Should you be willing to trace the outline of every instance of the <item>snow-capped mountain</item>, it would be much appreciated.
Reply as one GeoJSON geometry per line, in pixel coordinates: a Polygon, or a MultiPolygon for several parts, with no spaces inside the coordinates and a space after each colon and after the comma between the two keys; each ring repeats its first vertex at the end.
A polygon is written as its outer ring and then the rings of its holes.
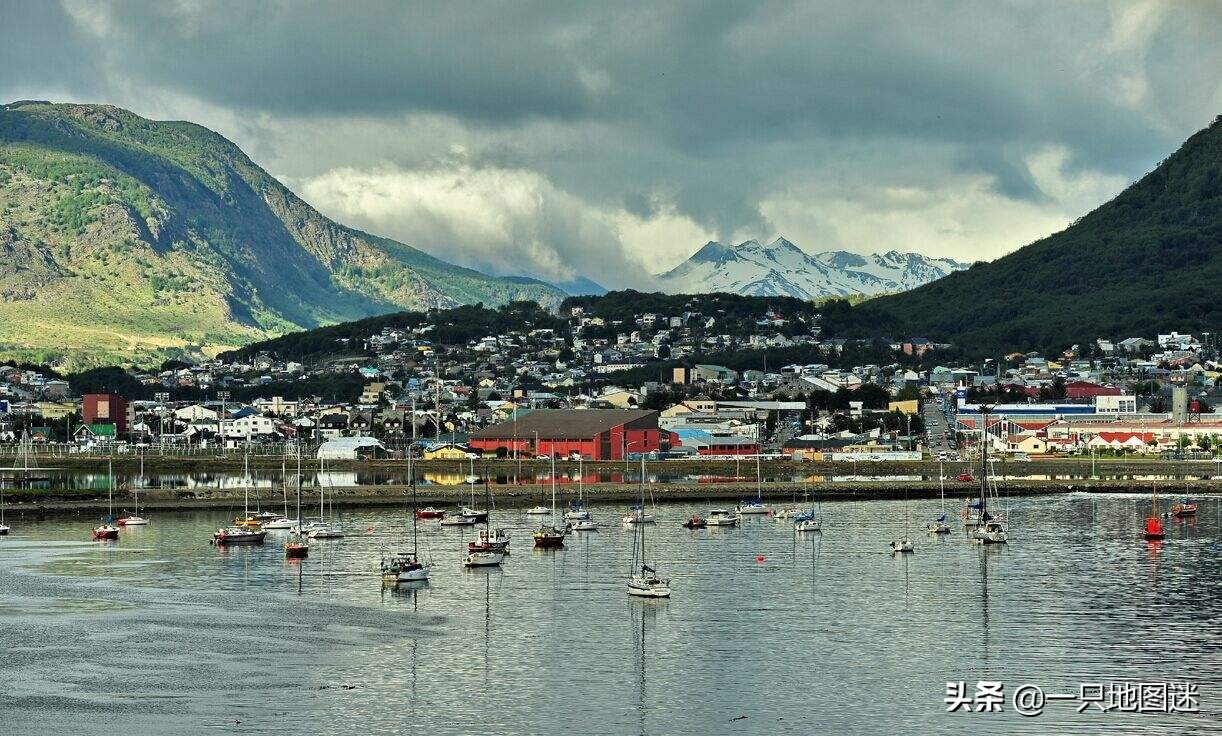
{"type": "Polygon", "coordinates": [[[733,246],[711,241],[684,262],[658,277],[659,284],[668,293],[698,293],[723,292],[759,296],[789,296],[811,300],[837,296],[866,295],[905,291],[971,266],[954,260],[931,258],[920,254],[891,251],[864,256],[844,251],[829,251],[810,255],[781,236],[765,246],[753,239],[733,246]]]}

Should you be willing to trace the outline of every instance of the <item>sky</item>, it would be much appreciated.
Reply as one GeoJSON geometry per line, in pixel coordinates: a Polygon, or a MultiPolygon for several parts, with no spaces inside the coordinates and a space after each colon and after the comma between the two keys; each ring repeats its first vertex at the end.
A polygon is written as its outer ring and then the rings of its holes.
{"type": "Polygon", "coordinates": [[[499,274],[528,274],[559,282],[583,275],[609,287],[643,286],[708,242],[785,237],[811,252],[840,249],[863,253],[894,249],[962,260],[990,260],[1067,226],[1147,172],[1222,110],[1222,4],[1214,0],[914,2],[717,2],[464,2],[178,0],[0,0],[0,101],[34,99],[115,104],[150,118],[191,120],[220,132],[320,211],[340,222],[406,242],[452,262],[499,274]]]}

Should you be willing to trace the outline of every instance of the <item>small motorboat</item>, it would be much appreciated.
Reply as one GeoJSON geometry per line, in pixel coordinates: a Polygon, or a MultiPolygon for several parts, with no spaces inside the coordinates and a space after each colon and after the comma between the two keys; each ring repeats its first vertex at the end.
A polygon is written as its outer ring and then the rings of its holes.
{"type": "Polygon", "coordinates": [[[546,515],[551,513],[551,509],[546,506],[539,505],[526,510],[525,513],[528,515],[546,515]]]}
{"type": "Polygon", "coordinates": [[[890,547],[892,553],[911,553],[915,550],[913,544],[906,535],[899,540],[891,542],[890,547]]]}
{"type": "Polygon", "coordinates": [[[707,527],[734,527],[738,525],[740,518],[738,515],[734,515],[724,509],[711,509],[705,521],[707,527]]]}
{"type": "Polygon", "coordinates": [[[0,536],[5,536],[9,534],[11,527],[0,523],[0,536]]]}
{"type": "Polygon", "coordinates": [[[473,526],[477,524],[476,518],[462,514],[455,515],[442,517],[440,523],[441,526],[473,526]]]}
{"type": "Polygon", "coordinates": [[[468,552],[497,552],[508,555],[510,540],[510,535],[505,529],[484,529],[478,532],[477,539],[468,543],[468,552]]]}
{"type": "Polygon", "coordinates": [[[382,575],[384,580],[388,582],[417,582],[427,580],[432,566],[429,562],[421,560],[416,554],[407,552],[398,552],[382,560],[382,575]]]}
{"type": "Polygon", "coordinates": [[[214,545],[222,546],[252,544],[262,544],[265,539],[267,532],[262,530],[254,530],[237,526],[230,526],[218,530],[213,536],[214,545]]]}
{"type": "Polygon", "coordinates": [[[118,540],[120,529],[116,526],[107,523],[105,523],[92,529],[92,536],[93,540],[118,540]]]}
{"type": "Polygon", "coordinates": [[[563,547],[565,534],[564,530],[559,529],[553,526],[545,525],[534,532],[532,536],[535,548],[556,548],[563,547]]]}
{"type": "Polygon", "coordinates": [[[278,516],[263,523],[262,528],[270,530],[290,530],[299,525],[299,520],[295,520],[282,516],[278,516]]]}
{"type": "Polygon", "coordinates": [[[465,557],[463,561],[463,565],[468,568],[479,567],[488,567],[499,566],[503,561],[505,554],[497,552],[470,552],[465,557]]]}
{"type": "Polygon", "coordinates": [[[642,573],[630,577],[627,586],[628,595],[637,597],[658,598],[668,598],[672,595],[669,580],[660,579],[648,566],[642,565],[642,573]]]}
{"type": "Polygon", "coordinates": [[[1181,502],[1172,506],[1171,510],[1172,516],[1181,517],[1195,516],[1198,508],[1194,502],[1193,504],[1187,496],[1181,502]]]}
{"type": "Polygon", "coordinates": [[[303,559],[308,557],[309,549],[309,544],[306,538],[296,535],[287,540],[284,545],[285,557],[288,559],[303,559]]]}
{"type": "Polygon", "coordinates": [[[445,510],[430,506],[415,510],[415,515],[417,519],[440,519],[444,518],[446,514],[445,510]]]}
{"type": "Polygon", "coordinates": [[[307,535],[309,539],[340,539],[346,536],[342,528],[336,524],[324,524],[310,529],[307,535]]]}
{"type": "Polygon", "coordinates": [[[698,515],[693,515],[683,522],[682,527],[689,529],[702,529],[707,527],[707,521],[703,517],[697,514],[698,515]]]}
{"type": "Polygon", "coordinates": [[[572,521],[569,525],[570,531],[578,532],[597,531],[599,527],[598,523],[588,516],[585,518],[572,521]]]}

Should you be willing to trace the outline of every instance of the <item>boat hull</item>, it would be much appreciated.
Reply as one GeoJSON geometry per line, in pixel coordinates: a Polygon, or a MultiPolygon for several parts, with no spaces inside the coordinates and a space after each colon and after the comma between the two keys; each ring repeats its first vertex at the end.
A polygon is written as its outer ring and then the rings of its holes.
{"type": "Polygon", "coordinates": [[[627,592],[629,596],[647,598],[667,598],[671,597],[671,589],[668,582],[652,582],[642,581],[635,579],[630,580],[627,586],[627,592]]]}
{"type": "Polygon", "coordinates": [[[309,549],[309,545],[285,545],[285,557],[291,559],[302,559],[308,557],[309,549]]]}
{"type": "Polygon", "coordinates": [[[214,536],[214,542],[219,546],[254,545],[260,545],[265,542],[266,532],[260,531],[257,532],[241,534],[235,534],[219,533],[214,536]]]}
{"type": "Polygon", "coordinates": [[[471,568],[476,567],[490,567],[499,566],[503,561],[505,555],[498,553],[471,553],[465,558],[463,563],[465,567],[471,568]]]}
{"type": "Polygon", "coordinates": [[[114,527],[101,527],[93,529],[93,540],[117,540],[119,536],[119,529],[114,527]]]}

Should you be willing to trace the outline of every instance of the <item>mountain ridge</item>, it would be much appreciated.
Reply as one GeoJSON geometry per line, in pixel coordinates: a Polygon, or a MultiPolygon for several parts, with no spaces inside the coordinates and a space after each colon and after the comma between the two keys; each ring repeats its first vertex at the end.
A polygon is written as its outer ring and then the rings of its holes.
{"type": "Polygon", "coordinates": [[[1074,344],[1085,345],[1097,338],[1149,337],[1168,330],[1217,332],[1222,323],[1222,147],[1222,115],[1186,140],[1178,149],[1140,179],[1063,230],[1036,241],[994,261],[981,264],[905,293],[877,298],[850,310],[841,308],[829,324],[847,334],[862,335],[879,332],[915,334],[985,350],[1033,349],[1060,350],[1074,344]]]}
{"type": "Polygon", "coordinates": [[[219,134],[189,121],[152,121],[110,105],[57,104],[27,101],[0,106],[0,297],[0,356],[91,364],[134,358],[153,361],[181,352],[205,353],[292,330],[396,311],[483,301],[495,305],[521,298],[556,304],[565,294],[544,282],[518,283],[449,264],[411,246],[336,223],[320,213],[252,161],[242,150],[219,134]]]}
{"type": "Polygon", "coordinates": [[[937,259],[914,253],[901,253],[895,250],[863,256],[845,251],[832,251],[810,254],[782,236],[765,245],[754,238],[732,246],[714,240],[707,242],[685,261],[656,277],[660,285],[667,293],[706,293],[716,291],[755,296],[789,296],[810,300],[819,300],[831,297],[868,296],[909,289],[970,266],[950,259],[937,259]]]}

